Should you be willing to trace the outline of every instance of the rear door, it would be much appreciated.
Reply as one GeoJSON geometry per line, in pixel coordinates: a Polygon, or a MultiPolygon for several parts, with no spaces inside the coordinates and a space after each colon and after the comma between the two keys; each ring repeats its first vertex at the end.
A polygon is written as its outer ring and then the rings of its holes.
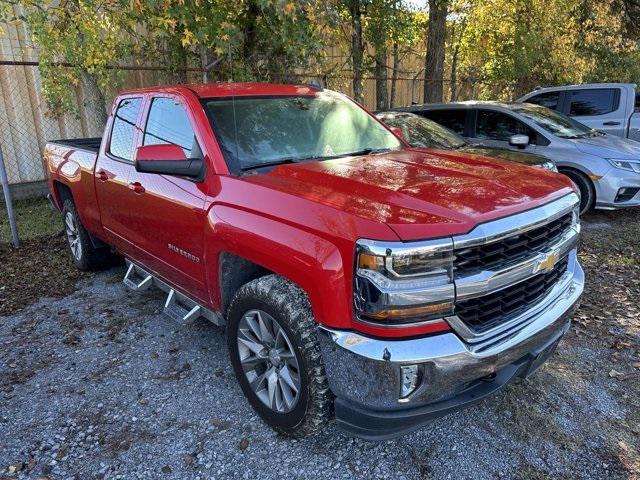
{"type": "Polygon", "coordinates": [[[469,136],[470,131],[469,126],[468,109],[462,108],[458,108],[456,109],[438,109],[412,112],[431,120],[451,130],[464,137],[469,136]]]}
{"type": "Polygon", "coordinates": [[[626,106],[630,101],[621,98],[622,92],[620,88],[587,88],[583,89],[568,90],[566,94],[565,113],[580,122],[592,128],[617,136],[626,136],[627,123],[630,113],[626,111],[626,106]]]}
{"type": "Polygon", "coordinates": [[[479,108],[480,109],[474,110],[475,116],[475,121],[472,126],[472,132],[470,136],[470,142],[492,148],[509,149],[516,151],[522,151],[534,153],[537,147],[537,143],[538,135],[535,131],[514,116],[505,112],[479,108]],[[529,145],[524,148],[514,147],[509,144],[509,138],[514,135],[527,135],[529,138],[529,145]]]}
{"type": "Polygon", "coordinates": [[[127,253],[132,245],[129,233],[131,192],[128,187],[129,177],[133,169],[133,159],[139,131],[137,127],[142,110],[143,96],[127,96],[120,99],[112,116],[110,128],[106,133],[109,137],[100,150],[95,169],[95,181],[96,195],[100,211],[100,219],[106,233],[113,244],[127,253]]]}
{"type": "MultiPolygon", "coordinates": [[[[129,178],[132,194],[131,208],[134,218],[131,226],[132,238],[138,248],[141,262],[149,268],[201,300],[205,300],[209,297],[205,289],[204,248],[203,241],[206,216],[204,208],[207,190],[204,182],[176,176],[142,173],[134,170],[129,178]]],[[[145,117],[141,123],[144,127],[140,145],[169,143],[180,146],[188,158],[202,157],[200,144],[194,132],[193,122],[179,95],[165,94],[148,98],[145,117]]]]}

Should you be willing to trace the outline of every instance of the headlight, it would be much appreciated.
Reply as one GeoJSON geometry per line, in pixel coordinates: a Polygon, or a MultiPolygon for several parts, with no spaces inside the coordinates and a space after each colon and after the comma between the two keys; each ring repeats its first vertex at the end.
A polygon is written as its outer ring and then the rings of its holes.
{"type": "Polygon", "coordinates": [[[535,165],[536,167],[551,171],[558,172],[557,168],[554,162],[550,161],[548,161],[535,165]]]}
{"type": "Polygon", "coordinates": [[[453,312],[454,291],[453,278],[453,248],[451,239],[427,241],[408,247],[400,243],[392,243],[363,240],[357,242],[354,284],[354,306],[357,316],[361,319],[386,324],[403,324],[427,321],[449,315],[453,312]]]}
{"type": "Polygon", "coordinates": [[[615,167],[621,169],[635,172],[640,174],[640,161],[631,160],[613,159],[606,159],[615,167]]]}

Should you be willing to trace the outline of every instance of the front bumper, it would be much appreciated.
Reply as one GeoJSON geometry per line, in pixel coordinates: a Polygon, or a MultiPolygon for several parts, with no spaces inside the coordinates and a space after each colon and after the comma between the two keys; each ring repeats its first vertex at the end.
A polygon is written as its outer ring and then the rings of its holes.
{"type": "Polygon", "coordinates": [[[469,405],[489,395],[516,378],[528,376],[544,362],[569,327],[570,319],[584,287],[584,273],[573,251],[570,255],[569,269],[560,283],[537,305],[524,315],[529,317],[518,323],[517,329],[479,343],[469,344],[454,332],[407,340],[375,339],[352,332],[320,328],[321,348],[330,386],[336,397],[336,419],[340,426],[348,432],[359,437],[374,440],[388,439],[410,432],[437,418],[469,405]],[[400,399],[401,381],[400,366],[418,364],[423,380],[408,398],[400,399]]]}
{"type": "Polygon", "coordinates": [[[595,209],[611,210],[631,207],[640,206],[640,192],[629,200],[616,202],[616,196],[621,188],[640,188],[640,175],[635,173],[617,169],[611,169],[602,178],[595,182],[596,190],[596,202],[595,209]]]}

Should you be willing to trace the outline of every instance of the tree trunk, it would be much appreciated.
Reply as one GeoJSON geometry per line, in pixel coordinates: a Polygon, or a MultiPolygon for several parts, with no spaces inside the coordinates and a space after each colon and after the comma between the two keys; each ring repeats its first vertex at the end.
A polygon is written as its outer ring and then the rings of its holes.
{"type": "Polygon", "coordinates": [[[457,66],[459,54],[459,45],[456,45],[452,56],[451,67],[450,99],[451,103],[457,100],[457,66]]]}
{"type": "Polygon", "coordinates": [[[363,102],[363,91],[362,76],[364,49],[364,41],[362,27],[362,12],[360,0],[351,0],[349,4],[349,11],[351,18],[352,56],[353,78],[353,91],[354,99],[359,102],[363,102]]]}
{"type": "Polygon", "coordinates": [[[376,92],[376,110],[387,110],[389,107],[388,88],[387,81],[387,70],[386,66],[387,58],[387,50],[386,46],[382,46],[376,51],[375,62],[376,92]]]}
{"type": "Polygon", "coordinates": [[[102,132],[106,124],[108,116],[106,103],[104,95],[98,85],[97,80],[94,75],[89,74],[86,70],[82,70],[81,73],[82,88],[85,99],[85,109],[88,118],[94,119],[98,132],[102,132]]]}
{"type": "Polygon", "coordinates": [[[393,68],[391,84],[390,107],[394,107],[396,105],[397,83],[399,72],[399,50],[398,43],[394,41],[393,48],[393,68]]]}
{"type": "Polygon", "coordinates": [[[443,82],[446,32],[447,0],[429,0],[429,18],[427,30],[427,52],[425,60],[424,89],[424,103],[442,102],[443,98],[443,82]]]}

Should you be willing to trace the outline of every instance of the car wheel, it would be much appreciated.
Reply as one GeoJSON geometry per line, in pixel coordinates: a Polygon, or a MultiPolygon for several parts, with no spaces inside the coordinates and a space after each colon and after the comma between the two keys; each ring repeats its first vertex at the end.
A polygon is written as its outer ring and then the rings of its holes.
{"type": "Polygon", "coordinates": [[[65,235],[67,243],[67,250],[70,257],[76,267],[81,270],[93,270],[104,266],[110,261],[110,250],[107,246],[98,248],[94,246],[88,233],[82,224],[73,201],[65,200],[62,211],[65,235]]]}
{"type": "Polygon", "coordinates": [[[227,335],[230,357],[236,376],[245,395],[252,406],[265,422],[278,432],[291,436],[300,437],[311,435],[322,429],[332,417],[333,402],[316,334],[317,326],[313,318],[308,298],[302,290],[287,280],[276,275],[269,275],[247,283],[239,289],[229,307],[227,315],[228,327],[227,335]]]}
{"type": "Polygon", "coordinates": [[[577,186],[580,192],[580,216],[592,209],[595,203],[595,189],[590,179],[583,173],[572,170],[561,170],[561,173],[569,177],[577,186]]]}

